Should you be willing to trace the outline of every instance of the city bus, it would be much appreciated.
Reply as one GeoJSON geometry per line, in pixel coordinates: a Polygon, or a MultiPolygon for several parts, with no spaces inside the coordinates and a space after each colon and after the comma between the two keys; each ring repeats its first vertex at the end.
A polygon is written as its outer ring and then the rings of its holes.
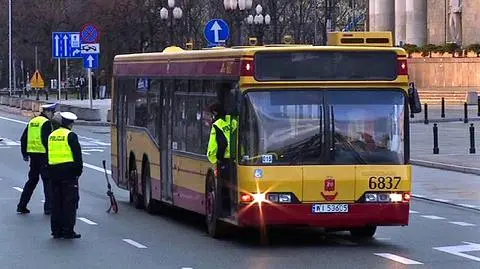
{"type": "Polygon", "coordinates": [[[349,231],[352,236],[373,237],[378,226],[408,226],[412,179],[409,149],[409,114],[422,112],[417,90],[409,81],[406,51],[401,48],[393,47],[391,33],[377,32],[333,32],[328,35],[328,44],[324,46],[300,45],[288,43],[257,46],[217,47],[200,49],[168,47],[161,52],[118,55],[114,58],[112,85],[111,165],[112,176],[118,187],[129,191],[131,204],[152,213],[166,207],[181,208],[204,216],[209,235],[217,239],[230,230],[231,225],[260,229],[279,226],[315,227],[338,231],[349,231]],[[219,179],[217,168],[208,161],[206,154],[213,119],[208,107],[219,102],[238,123],[238,128],[231,132],[230,163],[232,167],[229,178],[219,179]]]}

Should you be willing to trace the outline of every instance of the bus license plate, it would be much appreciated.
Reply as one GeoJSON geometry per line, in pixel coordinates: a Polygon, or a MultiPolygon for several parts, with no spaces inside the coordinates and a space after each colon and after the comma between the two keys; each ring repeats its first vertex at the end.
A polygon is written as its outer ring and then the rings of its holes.
{"type": "Polygon", "coordinates": [[[314,204],[312,208],[312,212],[315,213],[347,213],[348,211],[348,204],[314,204]]]}

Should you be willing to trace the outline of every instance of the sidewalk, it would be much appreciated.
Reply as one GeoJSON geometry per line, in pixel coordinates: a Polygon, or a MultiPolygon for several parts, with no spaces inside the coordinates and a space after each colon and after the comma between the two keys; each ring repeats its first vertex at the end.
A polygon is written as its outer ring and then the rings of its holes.
{"type": "Polygon", "coordinates": [[[410,125],[411,149],[411,160],[413,165],[417,165],[413,168],[413,191],[414,197],[432,200],[439,202],[453,204],[469,208],[480,210],[480,147],[476,149],[476,154],[469,154],[470,144],[470,136],[469,127],[474,123],[475,133],[476,147],[480,146],[480,122],[470,122],[466,124],[461,121],[455,122],[443,122],[437,123],[438,131],[438,136],[439,154],[433,154],[433,124],[414,123],[410,125]],[[444,170],[439,173],[433,173],[425,167],[441,169],[444,170]]]}

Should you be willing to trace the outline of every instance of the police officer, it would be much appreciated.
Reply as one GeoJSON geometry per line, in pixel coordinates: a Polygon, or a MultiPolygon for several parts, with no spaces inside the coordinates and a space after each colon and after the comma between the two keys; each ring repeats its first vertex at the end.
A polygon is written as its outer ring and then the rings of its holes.
{"type": "Polygon", "coordinates": [[[58,111],[54,113],[52,120],[52,124],[53,130],[55,130],[59,128],[60,128],[62,121],[61,113],[62,112],[58,111]]]}
{"type": "Polygon", "coordinates": [[[40,115],[30,120],[21,137],[21,151],[24,161],[30,161],[30,170],[28,176],[28,181],[26,182],[17,207],[17,213],[31,213],[27,206],[31,198],[32,194],[38,183],[40,175],[41,175],[43,183],[45,199],[44,208],[44,212],[46,215],[50,214],[51,208],[51,197],[50,180],[47,174],[47,149],[48,137],[52,131],[51,119],[55,110],[56,104],[47,104],[42,106],[42,111],[40,115]]]}
{"type": "Polygon", "coordinates": [[[230,173],[231,169],[230,156],[231,136],[236,130],[238,125],[237,121],[227,114],[222,104],[217,103],[210,106],[210,111],[214,116],[214,121],[211,129],[207,152],[207,157],[212,164],[216,165],[218,173],[218,177],[221,181],[220,183],[222,187],[222,208],[227,212],[229,212],[229,191],[228,186],[230,182],[230,173]]]}
{"type": "Polygon", "coordinates": [[[76,134],[71,131],[74,122],[78,117],[69,111],[60,113],[62,120],[60,128],[52,132],[48,140],[48,156],[49,172],[52,176],[52,189],[53,193],[52,206],[51,226],[52,236],[55,238],[65,238],[69,239],[82,237],[76,233],[74,230],[76,215],[76,211],[78,207],[79,196],[78,187],[78,180],[83,171],[83,164],[81,148],[76,134]]]}

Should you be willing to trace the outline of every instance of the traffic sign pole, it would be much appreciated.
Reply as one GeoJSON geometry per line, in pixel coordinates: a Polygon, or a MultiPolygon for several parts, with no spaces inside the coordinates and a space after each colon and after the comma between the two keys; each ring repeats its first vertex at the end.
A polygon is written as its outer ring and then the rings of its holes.
{"type": "MultiPolygon", "coordinates": [[[[58,102],[61,103],[61,60],[59,57],[58,62],[58,102]]],[[[48,90],[48,87],[47,88],[48,90]]]]}
{"type": "Polygon", "coordinates": [[[90,105],[90,109],[93,109],[92,98],[93,97],[92,94],[92,79],[91,68],[87,68],[88,72],[87,71],[88,81],[88,87],[89,95],[90,105]]]}

